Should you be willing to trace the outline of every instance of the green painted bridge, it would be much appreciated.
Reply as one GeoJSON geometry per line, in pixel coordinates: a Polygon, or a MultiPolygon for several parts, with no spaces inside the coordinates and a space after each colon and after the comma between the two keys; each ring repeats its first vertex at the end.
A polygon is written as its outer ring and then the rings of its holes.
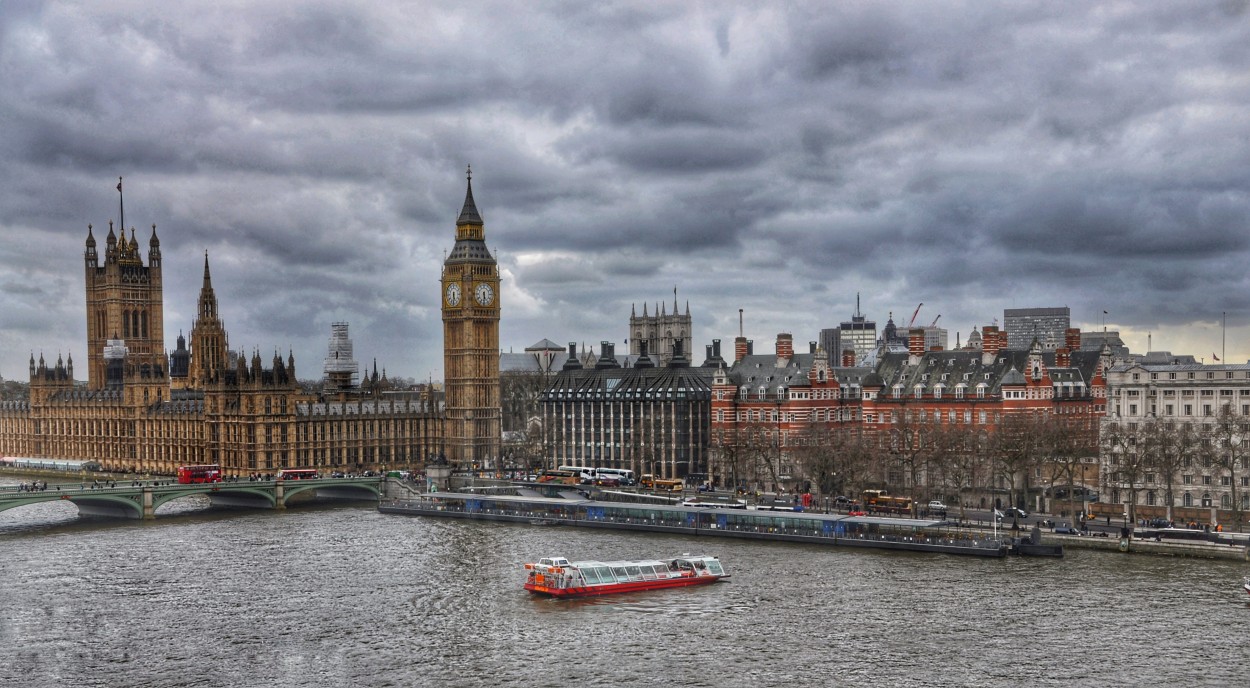
{"type": "Polygon", "coordinates": [[[81,515],[118,517],[137,519],[154,519],[160,506],[178,499],[198,495],[207,495],[212,504],[258,508],[284,509],[293,496],[303,494],[305,498],[362,500],[367,499],[378,500],[384,489],[385,478],[376,476],[290,480],[246,481],[197,484],[178,484],[171,479],[105,483],[82,482],[49,484],[47,488],[34,491],[23,491],[17,486],[0,486],[0,512],[37,503],[60,501],[69,501],[76,505],[81,515]]]}

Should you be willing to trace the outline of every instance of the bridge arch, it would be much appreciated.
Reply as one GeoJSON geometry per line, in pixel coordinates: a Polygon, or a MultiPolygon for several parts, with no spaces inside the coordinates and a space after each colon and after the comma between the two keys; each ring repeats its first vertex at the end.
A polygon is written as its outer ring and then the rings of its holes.
{"type": "Polygon", "coordinates": [[[285,482],[284,486],[283,499],[288,499],[294,495],[305,491],[314,490],[322,495],[334,497],[352,496],[362,499],[375,499],[380,497],[382,492],[381,480],[365,482],[348,479],[315,480],[308,480],[285,482]]]}
{"type": "Polygon", "coordinates": [[[0,512],[19,507],[46,502],[69,501],[77,507],[80,515],[90,515],[121,516],[138,519],[143,517],[143,505],[131,495],[102,492],[56,493],[40,492],[17,498],[0,501],[0,512]]]}
{"type": "Polygon", "coordinates": [[[257,497],[270,508],[276,507],[276,499],[272,487],[264,488],[248,483],[215,483],[210,490],[205,490],[205,485],[199,484],[192,486],[188,485],[186,489],[169,492],[154,493],[151,508],[154,513],[160,506],[185,497],[199,495],[207,495],[211,500],[214,496],[227,494],[236,495],[247,495],[257,497]]]}

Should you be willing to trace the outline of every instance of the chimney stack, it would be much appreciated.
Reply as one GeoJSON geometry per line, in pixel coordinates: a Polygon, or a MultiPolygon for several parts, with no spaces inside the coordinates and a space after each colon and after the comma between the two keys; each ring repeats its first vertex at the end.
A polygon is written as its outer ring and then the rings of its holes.
{"type": "Polygon", "coordinates": [[[1079,351],[1081,344],[1081,330],[1078,328],[1067,328],[1065,331],[1065,347],[1071,352],[1079,351]]]}
{"type": "Polygon", "coordinates": [[[925,350],[924,346],[925,332],[924,328],[916,328],[914,327],[909,330],[908,337],[908,346],[909,358],[912,365],[918,363],[925,350]]]}
{"type": "Polygon", "coordinates": [[[787,361],[793,357],[793,345],[792,336],[787,333],[778,333],[776,340],[776,354],[778,358],[787,361]]]}

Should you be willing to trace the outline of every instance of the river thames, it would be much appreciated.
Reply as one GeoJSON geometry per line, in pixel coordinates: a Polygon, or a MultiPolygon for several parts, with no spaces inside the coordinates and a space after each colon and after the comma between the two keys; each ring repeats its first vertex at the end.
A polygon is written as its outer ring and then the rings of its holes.
{"type": "Polygon", "coordinates": [[[163,507],[156,521],[79,520],[72,504],[52,503],[0,512],[0,686],[563,686],[572,685],[789,686],[799,684],[863,686],[1014,686],[1245,685],[1250,672],[1250,605],[1240,583],[1250,566],[1240,562],[1179,559],[1073,550],[1062,560],[1015,558],[999,560],[525,525],[465,522],[379,514],[371,504],[304,505],[283,511],[220,511],[190,498],[163,507]],[[659,558],[684,552],[717,554],[734,577],[716,585],[578,601],[533,598],[521,589],[524,562],[548,555],[598,559],[659,558]]]}

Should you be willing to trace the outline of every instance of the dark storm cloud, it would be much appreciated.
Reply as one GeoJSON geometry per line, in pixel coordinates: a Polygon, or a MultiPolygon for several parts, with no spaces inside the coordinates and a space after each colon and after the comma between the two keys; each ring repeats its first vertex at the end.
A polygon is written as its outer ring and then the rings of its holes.
{"type": "Polygon", "coordinates": [[[630,306],[689,301],[699,341],[733,338],[743,307],[748,335],[766,350],[779,330],[805,341],[851,314],[859,291],[868,317],[905,324],[917,304],[955,332],[991,322],[1006,307],[1069,305],[1078,324],[1102,325],[1101,311],[1142,350],[1145,332],[1181,353],[1210,347],[1175,333],[1202,330],[1227,310],[1231,326],[1250,318],[1246,217],[1250,217],[1250,18],[1244,2],[1119,4],[989,3],[688,4],[547,2],[529,4],[153,2],[122,0],[112,3],[0,3],[0,236],[0,374],[20,378],[30,352],[82,349],[84,326],[81,263],[88,222],[100,243],[118,217],[116,176],[126,176],[126,222],[144,247],[155,222],[164,252],[167,344],[191,328],[205,250],[234,348],[294,351],[301,377],[318,375],[332,321],[349,321],[358,359],[407,377],[442,377],[438,278],[464,195],[464,165],[473,163],[475,196],[504,273],[504,347],[518,350],[544,337],[559,341],[623,340],[630,306]]]}

